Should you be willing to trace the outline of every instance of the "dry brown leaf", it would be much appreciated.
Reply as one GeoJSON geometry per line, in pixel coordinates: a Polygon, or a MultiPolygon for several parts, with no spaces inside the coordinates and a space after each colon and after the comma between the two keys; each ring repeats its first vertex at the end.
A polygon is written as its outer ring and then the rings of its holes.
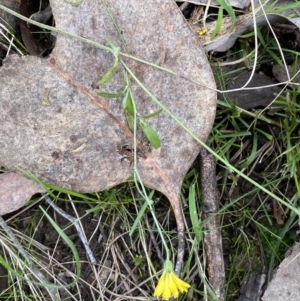
{"type": "MultiPolygon", "coordinates": [[[[132,166],[125,161],[121,161],[118,146],[125,144],[132,145],[133,135],[127,126],[120,100],[98,98],[91,85],[98,79],[113,65],[113,58],[111,54],[84,43],[59,34],[53,54],[47,60],[36,57],[12,57],[7,59],[1,70],[0,97],[2,102],[0,113],[0,156],[1,164],[10,170],[20,167],[49,182],[72,189],[84,192],[104,190],[125,181],[132,171],[132,166]],[[41,101],[48,95],[50,106],[44,106],[41,101]]],[[[173,1],[157,1],[147,2],[135,0],[127,8],[122,1],[108,1],[109,7],[122,31],[128,47],[134,55],[177,72],[205,85],[214,87],[214,80],[207,60],[195,37],[189,29],[173,1]]],[[[126,61],[143,83],[187,126],[203,140],[207,138],[214,119],[216,99],[215,92],[182,79],[131,60],[126,61]]],[[[199,152],[200,146],[165,113],[148,120],[158,133],[162,141],[162,148],[147,153],[145,157],[139,159],[139,169],[146,184],[163,192],[173,189],[178,194],[184,175],[199,152]]],[[[51,2],[56,26],[104,44],[107,36],[116,43],[120,40],[111,21],[102,5],[93,1],[83,1],[78,7],[62,1],[55,0],[51,2]]],[[[139,112],[144,115],[159,109],[135,83],[133,89],[139,112]]],[[[105,88],[108,91],[119,91],[125,87],[122,75],[119,71],[105,88]]],[[[144,136],[139,132],[139,139],[145,142],[144,136]]]]}
{"type": "MultiPolygon", "coordinates": [[[[0,116],[0,164],[10,170],[14,170],[19,167],[50,183],[77,191],[86,192],[101,191],[126,181],[133,170],[133,166],[125,160],[120,160],[122,145],[133,145],[133,134],[128,128],[121,104],[122,100],[98,98],[92,84],[105,74],[113,64],[114,58],[110,53],[72,38],[58,34],[55,48],[48,59],[29,56],[8,58],[0,69],[0,97],[1,101],[0,116]],[[50,105],[46,106],[42,104],[45,97],[50,105]]],[[[214,120],[216,104],[216,93],[203,86],[215,87],[213,76],[205,55],[173,0],[153,0],[149,1],[133,0],[127,4],[123,1],[109,0],[107,2],[109,9],[120,29],[131,54],[152,63],[168,68],[201,84],[197,85],[188,80],[170,74],[131,59],[124,59],[142,83],[179,119],[204,142],[207,138],[214,120]]],[[[144,147],[138,163],[138,168],[145,185],[162,192],[168,197],[174,210],[177,221],[181,215],[179,194],[183,178],[200,150],[200,146],[169,116],[164,112],[147,121],[157,132],[163,145],[157,150],[144,147]]],[[[125,52],[112,22],[100,1],[86,0],[76,6],[60,0],[50,1],[57,27],[102,44],[109,38],[125,52]]],[[[160,109],[132,79],[132,87],[139,114],[145,115],[160,109]]],[[[102,89],[110,92],[122,91],[125,85],[121,66],[116,75],[102,89]]],[[[138,132],[138,145],[142,146],[147,142],[143,134],[138,132]]],[[[183,223],[177,230],[183,235],[183,223]]]]}
{"type": "Polygon", "coordinates": [[[0,175],[0,215],[6,214],[16,210],[24,206],[24,205],[34,194],[46,192],[40,185],[33,181],[28,179],[21,175],[16,173],[4,173],[0,175]]]}

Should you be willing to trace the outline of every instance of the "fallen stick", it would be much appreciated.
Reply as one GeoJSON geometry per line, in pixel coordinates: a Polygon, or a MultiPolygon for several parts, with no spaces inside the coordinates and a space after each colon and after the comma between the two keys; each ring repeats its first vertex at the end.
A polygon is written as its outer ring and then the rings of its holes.
{"type": "Polygon", "coordinates": [[[200,154],[200,166],[202,201],[202,210],[203,214],[202,219],[207,221],[204,224],[204,243],[207,260],[209,282],[219,299],[221,301],[225,301],[225,291],[224,287],[225,283],[225,271],[223,255],[222,239],[219,218],[217,214],[219,207],[219,202],[216,184],[216,165],[214,157],[206,149],[202,148],[200,154]]]}

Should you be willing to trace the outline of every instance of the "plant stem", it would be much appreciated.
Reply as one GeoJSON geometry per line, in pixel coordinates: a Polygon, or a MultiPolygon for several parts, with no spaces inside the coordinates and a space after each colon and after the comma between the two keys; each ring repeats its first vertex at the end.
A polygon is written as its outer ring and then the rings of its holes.
{"type": "Polygon", "coordinates": [[[143,196],[147,203],[154,220],[155,223],[159,234],[161,238],[166,254],[166,260],[170,260],[170,251],[164,238],[164,236],[162,232],[161,227],[157,219],[152,205],[153,201],[149,199],[138,170],[137,161],[137,138],[136,140],[137,132],[137,111],[135,102],[132,94],[130,90],[132,102],[134,110],[134,133],[133,137],[134,143],[134,178],[136,185],[137,188],[140,194],[143,196]],[[139,184],[141,185],[141,189],[140,190],[139,184]]]}

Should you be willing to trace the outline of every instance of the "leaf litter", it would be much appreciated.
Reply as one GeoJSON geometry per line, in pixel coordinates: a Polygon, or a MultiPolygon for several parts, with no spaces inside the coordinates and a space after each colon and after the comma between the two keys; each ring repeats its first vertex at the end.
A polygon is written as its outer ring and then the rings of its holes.
{"type": "MultiPolygon", "coordinates": [[[[259,105],[257,106],[263,105],[261,106],[265,106],[269,103],[267,102],[263,103],[265,102],[256,101],[255,104],[259,105]]],[[[260,81],[259,76],[255,76],[258,74],[255,74],[253,80],[254,84],[255,82],[255,77],[257,80],[258,83],[260,81]]],[[[249,103],[247,108],[251,108],[251,103],[249,103]]],[[[243,102],[241,99],[240,104],[242,108],[242,104],[243,102]]],[[[85,143],[84,143],[81,145],[85,147],[85,143]]],[[[238,87],[238,85],[234,87],[233,85],[233,88],[238,87]]],[[[112,65],[114,64],[110,65],[110,68],[112,65]]],[[[108,85],[108,89],[110,88],[108,85]]],[[[257,100],[256,96],[255,99],[256,100],[257,100]]],[[[252,106],[252,107],[256,107],[254,106],[256,105],[252,106]]],[[[244,98],[247,99],[247,98],[248,97],[244,98]]],[[[107,70],[109,70],[108,68],[107,70]]],[[[104,72],[103,74],[105,74],[104,72]]],[[[265,98],[264,100],[266,100],[265,98]]],[[[283,71],[282,72],[283,74],[283,71]]],[[[103,76],[102,77],[103,79],[103,76]]],[[[79,148],[80,150],[80,147],[79,148]]]]}

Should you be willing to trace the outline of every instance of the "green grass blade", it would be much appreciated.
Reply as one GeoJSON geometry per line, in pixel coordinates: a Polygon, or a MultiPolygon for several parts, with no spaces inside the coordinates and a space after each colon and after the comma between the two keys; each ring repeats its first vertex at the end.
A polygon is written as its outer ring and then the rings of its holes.
{"type": "Polygon", "coordinates": [[[295,3],[287,4],[289,5],[284,5],[275,9],[273,9],[275,10],[271,12],[275,14],[280,14],[289,10],[299,9],[300,5],[300,2],[299,1],[295,1],[295,3]]]}
{"type": "Polygon", "coordinates": [[[53,194],[52,190],[54,190],[61,193],[68,194],[72,196],[76,197],[79,199],[87,200],[93,202],[98,202],[100,201],[96,198],[88,197],[90,196],[81,193],[75,192],[71,190],[67,189],[54,185],[44,182],[38,179],[36,176],[29,172],[22,170],[24,169],[19,168],[17,169],[30,179],[36,182],[42,186],[49,195],[52,198],[58,200],[57,196],[53,194]]]}
{"type": "Polygon", "coordinates": [[[211,36],[211,40],[213,40],[219,32],[221,30],[223,17],[223,8],[220,8],[218,14],[218,16],[215,28],[211,36]]]}
{"type": "Polygon", "coordinates": [[[216,0],[222,8],[226,10],[230,17],[232,22],[232,24],[231,31],[235,25],[236,21],[236,18],[235,13],[233,9],[229,3],[228,4],[227,0],[216,0]]]}
{"type": "Polygon", "coordinates": [[[100,91],[102,92],[97,92],[98,96],[100,96],[106,98],[119,98],[123,96],[124,94],[124,92],[117,93],[105,92],[104,92],[100,91]]]}
{"type": "Polygon", "coordinates": [[[69,285],[67,286],[73,286],[78,280],[80,276],[81,272],[81,267],[79,255],[74,244],[71,240],[62,230],[41,206],[40,207],[40,208],[51,224],[64,241],[68,246],[71,250],[73,254],[75,260],[76,270],[76,279],[69,285]]]}
{"type": "MultiPolygon", "coordinates": [[[[71,283],[72,284],[64,285],[57,285],[49,283],[44,283],[32,281],[29,280],[28,277],[24,277],[19,273],[16,272],[15,269],[10,266],[4,258],[0,255],[0,264],[1,264],[14,276],[19,279],[23,280],[24,282],[32,284],[38,286],[48,288],[58,289],[62,289],[74,286],[74,285],[76,282],[76,280],[71,283]]],[[[24,261],[24,265],[26,264],[24,261]]]]}
{"type": "Polygon", "coordinates": [[[253,143],[252,150],[250,155],[245,162],[240,165],[240,168],[244,168],[249,166],[254,160],[256,156],[257,150],[257,143],[258,141],[257,136],[257,132],[255,131],[253,135],[253,143]]]}
{"type": "Polygon", "coordinates": [[[128,126],[132,131],[134,127],[134,119],[133,115],[131,115],[127,113],[125,113],[126,117],[126,119],[128,126]]]}

